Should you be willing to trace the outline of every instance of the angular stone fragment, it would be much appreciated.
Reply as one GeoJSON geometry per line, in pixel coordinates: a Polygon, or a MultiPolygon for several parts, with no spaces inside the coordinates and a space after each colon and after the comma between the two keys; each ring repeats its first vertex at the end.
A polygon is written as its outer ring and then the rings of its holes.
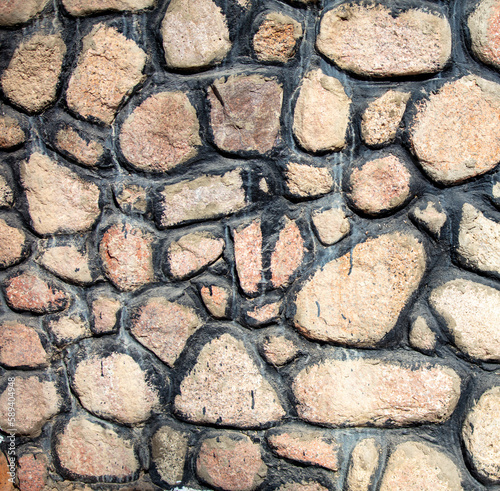
{"type": "Polygon", "coordinates": [[[45,245],[42,249],[37,261],[41,265],[54,274],[65,280],[79,284],[88,284],[93,282],[93,275],[90,269],[90,258],[88,252],[79,250],[75,245],[64,245],[52,247],[45,245]]]}
{"type": "Polygon", "coordinates": [[[110,11],[129,11],[134,12],[153,7],[156,3],[156,0],[63,0],[62,2],[66,10],[73,16],[83,16],[110,11]]]}
{"type": "Polygon", "coordinates": [[[409,8],[405,11],[394,12],[386,6],[371,2],[367,4],[346,3],[326,12],[321,22],[317,43],[318,50],[333,61],[342,69],[360,75],[374,77],[407,76],[438,72],[444,68],[450,56],[452,43],[450,26],[447,19],[440,13],[409,8]]]}
{"type": "Polygon", "coordinates": [[[79,163],[89,167],[95,167],[98,163],[104,151],[103,146],[98,142],[90,140],[81,136],[80,133],[70,126],[67,126],[60,129],[56,134],[55,143],[58,149],[68,154],[79,163]]]}
{"type": "Polygon", "coordinates": [[[54,102],[56,98],[56,90],[66,50],[66,46],[60,34],[47,35],[43,34],[36,34],[25,41],[16,49],[7,69],[3,73],[1,79],[2,90],[10,101],[29,112],[40,112],[54,102]]]}
{"type": "Polygon", "coordinates": [[[445,491],[463,491],[460,472],[453,461],[445,454],[434,447],[425,443],[409,441],[399,445],[391,455],[387,464],[379,491],[407,491],[411,489],[426,491],[440,490],[445,491]]]}
{"type": "Polygon", "coordinates": [[[122,437],[110,427],[95,423],[81,415],[70,420],[63,432],[56,435],[55,451],[60,465],[64,470],[87,479],[103,481],[130,480],[135,476],[140,467],[131,441],[122,437]]]}
{"type": "Polygon", "coordinates": [[[498,327],[498,315],[500,315],[500,291],[477,282],[461,279],[457,279],[448,282],[432,291],[429,300],[433,308],[443,317],[456,345],[459,349],[473,358],[485,361],[500,362],[500,333],[498,327]]]}
{"type": "Polygon", "coordinates": [[[293,132],[300,145],[307,151],[312,152],[338,151],[346,146],[346,132],[348,126],[351,100],[346,94],[343,86],[338,79],[326,75],[319,69],[310,72],[304,77],[294,111],[293,132]]]}
{"type": "Polygon", "coordinates": [[[19,482],[19,487],[20,491],[44,491],[48,482],[49,461],[46,455],[42,453],[29,453],[21,456],[18,461],[17,477],[19,482]]]}
{"type": "Polygon", "coordinates": [[[225,57],[231,48],[231,43],[226,18],[220,8],[211,0],[171,0],[161,25],[161,31],[166,63],[170,68],[187,69],[201,68],[218,63],[225,57]]]}
{"type": "Polygon", "coordinates": [[[317,235],[320,241],[325,245],[332,245],[339,241],[350,232],[350,223],[344,212],[341,208],[331,208],[326,210],[317,210],[312,213],[312,221],[317,235]]]}
{"type": "Polygon", "coordinates": [[[500,150],[500,140],[498,136],[500,129],[500,108],[499,85],[473,75],[470,75],[446,84],[419,106],[410,131],[410,143],[424,170],[430,178],[444,185],[453,185],[487,172],[496,167],[500,150]]]}
{"type": "Polygon", "coordinates": [[[50,0],[12,0],[4,2],[0,5],[0,26],[12,26],[24,23],[30,20],[42,11],[50,0]]]}
{"type": "Polygon", "coordinates": [[[424,227],[426,231],[436,238],[440,237],[442,229],[447,220],[447,216],[445,212],[441,211],[440,205],[430,200],[425,203],[417,203],[411,211],[412,216],[416,222],[424,227]]]}
{"type": "Polygon", "coordinates": [[[14,201],[14,193],[12,188],[7,181],[4,176],[0,175],[0,207],[10,208],[14,201]]]}
{"type": "Polygon", "coordinates": [[[229,289],[213,285],[208,286],[202,286],[200,291],[203,302],[212,315],[217,318],[225,318],[228,314],[228,310],[230,302],[230,297],[231,293],[229,289]]]}
{"type": "Polygon", "coordinates": [[[119,107],[122,102],[144,78],[142,71],[146,61],[146,53],[133,41],[127,38],[112,27],[108,27],[100,22],[83,40],[83,47],[78,60],[78,64],[69,81],[66,96],[66,100],[69,108],[84,117],[92,117],[106,124],[111,124],[119,107]]]}
{"type": "Polygon", "coordinates": [[[424,317],[418,316],[414,321],[411,326],[409,337],[409,341],[411,346],[416,349],[425,353],[432,352],[436,345],[436,335],[429,327],[424,317]]]}
{"type": "Polygon", "coordinates": [[[81,232],[91,228],[100,214],[99,200],[100,192],[96,184],[83,178],[68,168],[59,164],[46,155],[35,153],[26,161],[22,162],[20,167],[21,179],[26,195],[33,228],[40,234],[71,233],[81,232]]]}
{"type": "Polygon", "coordinates": [[[58,318],[50,321],[49,320],[48,327],[55,339],[56,344],[62,345],[76,341],[91,336],[91,333],[87,322],[85,322],[80,316],[62,316],[58,318]]]}
{"type": "Polygon", "coordinates": [[[250,224],[233,231],[234,247],[236,269],[242,290],[248,295],[257,293],[259,285],[262,280],[262,233],[260,220],[255,220],[250,224]]]}
{"type": "Polygon", "coordinates": [[[170,485],[175,485],[182,482],[184,475],[184,470],[188,447],[189,437],[187,433],[179,431],[170,426],[164,425],[154,435],[151,441],[152,453],[151,457],[157,471],[163,481],[170,485]]]}
{"type": "Polygon", "coordinates": [[[300,232],[300,229],[295,221],[286,219],[284,228],[280,232],[279,237],[271,256],[271,284],[276,288],[288,286],[293,276],[301,265],[305,254],[304,240],[300,232]]]}
{"type": "Polygon", "coordinates": [[[271,364],[275,366],[282,366],[288,363],[297,356],[299,350],[293,341],[283,336],[271,336],[265,340],[262,346],[262,350],[266,360],[271,364]]]}
{"type": "Polygon", "coordinates": [[[197,475],[205,482],[214,487],[227,491],[253,491],[262,483],[267,474],[267,467],[262,460],[260,446],[252,441],[249,437],[243,434],[232,432],[227,432],[221,436],[205,439],[201,445],[196,464],[197,475]]]}
{"type": "Polygon", "coordinates": [[[0,269],[8,268],[9,267],[20,262],[27,254],[27,239],[23,230],[19,228],[8,225],[6,221],[0,218],[0,269]]]}
{"type": "Polygon", "coordinates": [[[146,189],[142,186],[134,184],[126,184],[122,187],[120,186],[116,192],[115,197],[118,204],[122,211],[126,213],[135,213],[144,214],[148,209],[148,198],[146,189]]]}
{"type": "Polygon", "coordinates": [[[255,152],[263,154],[271,150],[278,141],[280,130],[280,119],[283,95],[283,89],[274,79],[266,78],[260,75],[242,75],[216,80],[208,91],[208,98],[211,107],[210,120],[216,146],[223,151],[232,152],[255,152]]]}
{"type": "Polygon", "coordinates": [[[121,304],[120,300],[108,295],[101,295],[91,301],[91,307],[92,331],[98,334],[103,334],[113,332],[115,332],[118,321],[118,313],[121,308],[121,304]]]}
{"type": "Polygon", "coordinates": [[[202,144],[199,134],[199,124],[196,112],[185,93],[181,92],[160,92],[149,97],[130,114],[123,124],[120,135],[120,145],[125,158],[135,167],[140,170],[152,172],[166,172],[194,157],[198,152],[196,147],[202,144]]]}
{"type": "Polygon", "coordinates": [[[288,16],[278,12],[272,12],[267,14],[253,38],[253,47],[258,60],[266,62],[272,62],[285,63],[291,59],[295,54],[298,41],[302,36],[302,25],[294,19],[288,16]]]}
{"type": "Polygon", "coordinates": [[[162,297],[153,297],[134,309],[131,314],[130,327],[131,333],[138,341],[156,354],[163,362],[172,367],[183,350],[188,339],[203,324],[194,309],[176,302],[171,302],[162,297]]]}
{"type": "Polygon", "coordinates": [[[498,410],[500,402],[500,387],[495,387],[484,392],[479,399],[466,416],[462,430],[462,437],[473,467],[480,476],[488,481],[496,483],[500,482],[500,443],[498,439],[498,433],[500,426],[500,414],[498,410]]]}
{"type": "Polygon", "coordinates": [[[0,324],[0,364],[12,368],[27,367],[32,368],[47,365],[49,357],[41,342],[40,338],[37,332],[34,328],[18,322],[11,322],[5,321],[0,324]]]}
{"type": "Polygon", "coordinates": [[[75,368],[73,387],[83,406],[91,412],[100,417],[126,424],[134,424],[142,422],[148,419],[152,411],[159,405],[159,398],[157,390],[150,385],[146,378],[146,374],[140,366],[129,355],[118,353],[113,353],[108,356],[96,356],[80,361],[75,368]]]}
{"type": "Polygon", "coordinates": [[[370,488],[370,484],[373,484],[375,472],[379,464],[381,449],[379,444],[372,438],[367,438],[360,441],[353,449],[351,456],[346,483],[346,491],[368,491],[370,488]]]}
{"type": "Polygon", "coordinates": [[[113,225],[105,232],[100,244],[100,253],[105,273],[114,285],[122,291],[130,291],[135,290],[155,280],[155,274],[153,266],[153,255],[152,246],[154,239],[151,234],[128,223],[113,225]]]}
{"type": "Polygon", "coordinates": [[[26,136],[24,132],[21,128],[17,120],[8,116],[0,116],[0,148],[6,150],[11,149],[25,142],[26,136]]]}
{"type": "Polygon", "coordinates": [[[413,292],[417,289],[425,271],[426,261],[425,249],[420,241],[412,235],[395,232],[390,234],[386,234],[357,245],[347,254],[326,264],[313,275],[298,292],[295,303],[296,309],[294,320],[295,325],[302,334],[312,339],[340,343],[351,346],[366,347],[376,345],[394,327],[401,312],[413,292]]]}
{"type": "Polygon", "coordinates": [[[241,172],[237,169],[218,176],[211,176],[207,175],[188,181],[182,181],[176,184],[168,185],[164,187],[160,194],[162,200],[159,221],[160,227],[167,227],[190,221],[197,221],[216,218],[234,213],[247,205],[241,172]]]}
{"type": "Polygon", "coordinates": [[[475,4],[475,9],[469,17],[467,23],[469,30],[473,52],[481,61],[498,69],[500,68],[500,43],[498,35],[498,26],[500,19],[500,3],[496,0],[482,0],[475,4]]]}
{"type": "Polygon", "coordinates": [[[296,197],[306,198],[320,196],[328,193],[332,190],[334,182],[332,176],[326,167],[318,167],[290,162],[287,166],[286,171],[286,181],[289,192],[296,197]]]}
{"type": "Polygon", "coordinates": [[[390,90],[369,104],[362,117],[361,128],[362,137],[367,145],[376,146],[391,143],[395,138],[409,99],[411,94],[410,92],[402,92],[390,90]]]}
{"type": "Polygon", "coordinates": [[[246,311],[245,315],[248,317],[248,321],[251,325],[260,326],[267,324],[274,321],[277,321],[279,317],[279,312],[282,304],[281,301],[266,303],[256,302],[253,308],[246,311]]]}
{"type": "Polygon", "coordinates": [[[275,390],[263,376],[255,362],[246,351],[244,344],[228,334],[224,334],[204,346],[195,365],[181,383],[179,394],[175,398],[175,409],[182,418],[195,423],[220,425],[247,428],[255,428],[281,419],[285,414],[275,390]]]}
{"type": "Polygon", "coordinates": [[[386,362],[379,359],[358,358],[350,360],[327,360],[313,364],[301,371],[295,378],[292,387],[297,403],[297,410],[300,418],[315,424],[325,424],[335,426],[374,426],[378,427],[405,426],[424,423],[439,423],[448,419],[454,410],[460,396],[460,378],[455,371],[447,367],[429,365],[421,361],[417,362],[413,361],[411,368],[395,362],[386,362]]]}

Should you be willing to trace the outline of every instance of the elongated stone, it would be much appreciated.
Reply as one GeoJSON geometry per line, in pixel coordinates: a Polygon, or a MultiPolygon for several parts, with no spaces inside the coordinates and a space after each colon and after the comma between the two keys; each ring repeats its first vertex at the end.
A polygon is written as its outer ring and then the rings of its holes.
{"type": "Polygon", "coordinates": [[[476,3],[475,8],[467,20],[467,25],[469,29],[471,41],[471,46],[474,53],[481,61],[498,69],[500,68],[500,45],[498,33],[498,26],[500,19],[500,2],[497,0],[483,0],[476,3]]]}

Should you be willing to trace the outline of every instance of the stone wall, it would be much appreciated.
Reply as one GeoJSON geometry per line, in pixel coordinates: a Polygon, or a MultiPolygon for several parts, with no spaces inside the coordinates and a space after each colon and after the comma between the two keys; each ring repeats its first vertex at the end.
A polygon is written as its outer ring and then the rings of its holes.
{"type": "Polygon", "coordinates": [[[308,0],[0,0],[0,208],[0,286],[0,486],[1,490],[45,491],[194,489],[308,491],[468,491],[500,489],[500,182],[496,168],[500,155],[500,0],[481,0],[353,2],[308,0]]]}

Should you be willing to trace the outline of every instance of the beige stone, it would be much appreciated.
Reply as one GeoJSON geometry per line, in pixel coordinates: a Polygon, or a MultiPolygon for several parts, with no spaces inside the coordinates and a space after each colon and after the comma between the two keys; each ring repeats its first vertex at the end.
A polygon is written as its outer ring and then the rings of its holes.
{"type": "Polygon", "coordinates": [[[450,26],[446,18],[440,14],[413,8],[395,14],[386,6],[371,2],[367,4],[346,3],[326,12],[321,21],[317,44],[317,49],[341,68],[359,75],[375,77],[406,76],[438,72],[444,68],[450,56],[452,43],[450,26]]]}
{"type": "Polygon", "coordinates": [[[0,175],[0,207],[4,207],[9,208],[11,207],[14,201],[14,193],[12,188],[7,181],[4,176],[0,175]]]}
{"type": "Polygon", "coordinates": [[[295,300],[296,310],[294,324],[302,334],[312,339],[346,344],[350,346],[366,347],[376,345],[395,325],[401,311],[407,303],[412,294],[418,287],[425,271],[426,255],[423,245],[415,236],[396,232],[377,237],[355,246],[352,251],[339,258],[327,263],[315,273],[302,287],[298,292],[295,300]]]}
{"type": "Polygon", "coordinates": [[[43,34],[36,34],[21,43],[14,53],[7,68],[2,75],[1,80],[2,90],[9,100],[29,112],[40,112],[54,102],[56,98],[56,91],[66,50],[66,46],[60,34],[47,35],[43,34]]]}
{"type": "Polygon", "coordinates": [[[293,482],[287,483],[279,487],[277,491],[328,491],[328,488],[325,487],[318,483],[313,482],[309,481],[305,482],[293,482]]]}
{"type": "Polygon", "coordinates": [[[407,491],[411,490],[432,491],[462,491],[461,474],[454,462],[444,453],[438,450],[433,446],[422,442],[410,441],[398,445],[391,455],[387,464],[381,484],[380,491],[407,491]]]}
{"type": "Polygon", "coordinates": [[[0,364],[11,368],[24,367],[34,368],[40,366],[46,366],[49,360],[49,356],[42,344],[39,335],[35,329],[27,325],[17,322],[11,322],[7,321],[0,324],[0,364]]]}
{"type": "Polygon", "coordinates": [[[137,213],[144,214],[148,209],[148,198],[146,189],[142,186],[134,184],[126,184],[116,192],[115,197],[120,208],[126,213],[137,213]]]}
{"type": "Polygon", "coordinates": [[[473,75],[470,75],[448,83],[431,95],[427,101],[420,104],[410,130],[410,143],[424,170],[432,180],[445,185],[457,184],[471,178],[485,173],[496,167],[500,150],[500,140],[498,136],[500,129],[500,108],[499,85],[473,75]]]}
{"type": "Polygon", "coordinates": [[[425,423],[439,423],[447,420],[453,412],[460,396],[460,378],[455,371],[447,367],[430,365],[423,360],[416,361],[412,358],[412,366],[406,365],[404,358],[399,362],[386,362],[380,359],[357,358],[343,361],[330,359],[312,364],[300,371],[293,381],[292,389],[297,402],[297,410],[299,417],[314,424],[325,424],[335,426],[406,426],[425,423]]]}
{"type": "Polygon", "coordinates": [[[0,219],[0,269],[7,268],[21,261],[25,257],[27,250],[27,240],[26,235],[22,229],[10,226],[5,220],[0,219]]]}
{"type": "Polygon", "coordinates": [[[7,116],[0,116],[0,148],[5,150],[13,148],[25,142],[26,136],[24,132],[20,126],[18,120],[7,116]]]}
{"type": "Polygon", "coordinates": [[[411,213],[416,221],[424,226],[425,229],[432,235],[437,238],[439,238],[442,229],[447,219],[446,213],[438,210],[435,204],[431,201],[427,201],[427,203],[418,203],[413,209],[411,213]]]}
{"type": "Polygon", "coordinates": [[[100,190],[93,182],[83,178],[68,168],[56,162],[46,155],[35,153],[26,161],[22,162],[20,167],[21,179],[25,191],[33,227],[39,234],[75,233],[85,231],[91,228],[100,214],[99,202],[100,190]]]}
{"type": "Polygon", "coordinates": [[[500,414],[498,410],[500,402],[500,387],[494,387],[483,393],[477,402],[468,413],[465,419],[462,430],[462,435],[465,446],[471,458],[472,465],[476,472],[482,477],[496,483],[500,482],[500,443],[498,437],[500,429],[500,414]]]}
{"type": "Polygon", "coordinates": [[[227,288],[214,285],[207,286],[203,286],[200,291],[203,302],[210,313],[217,318],[223,318],[227,317],[230,300],[231,291],[227,288]]]}
{"type": "Polygon", "coordinates": [[[255,220],[248,225],[243,226],[233,231],[235,262],[237,272],[241,288],[247,295],[256,293],[262,280],[262,233],[260,220],[255,220]]]}
{"type": "Polygon", "coordinates": [[[48,326],[57,343],[62,344],[68,342],[72,342],[83,338],[90,337],[91,333],[87,322],[78,316],[63,316],[49,321],[48,326]]]}
{"type": "Polygon", "coordinates": [[[66,10],[73,16],[84,16],[109,11],[129,11],[134,12],[150,8],[156,5],[156,0],[63,0],[63,4],[66,10]]]}
{"type": "Polygon", "coordinates": [[[469,17],[467,23],[471,40],[471,46],[474,53],[481,61],[496,68],[500,68],[500,47],[498,35],[498,26],[500,19],[500,3],[496,0],[481,0],[475,4],[475,9],[469,17]]]}
{"type": "Polygon", "coordinates": [[[119,107],[123,101],[145,77],[142,72],[146,61],[146,53],[133,41],[128,39],[114,28],[100,23],[83,39],[83,47],[78,59],[78,64],[69,81],[66,96],[66,100],[69,108],[85,118],[91,117],[107,124],[111,124],[119,107]]]}
{"type": "Polygon", "coordinates": [[[195,365],[180,384],[180,391],[174,402],[176,412],[189,422],[248,428],[255,428],[271,422],[279,421],[285,414],[275,390],[263,376],[255,362],[248,353],[243,343],[228,334],[223,334],[205,345],[200,354],[195,365]]]}
{"type": "Polygon", "coordinates": [[[299,164],[291,162],[287,165],[285,175],[289,192],[293,195],[299,197],[314,197],[329,193],[332,190],[334,182],[331,174],[326,167],[316,167],[304,164],[299,164]]]}
{"type": "Polygon", "coordinates": [[[122,306],[120,300],[111,296],[103,294],[92,300],[91,307],[91,313],[93,324],[92,329],[95,333],[100,334],[109,333],[114,331],[118,321],[118,314],[122,306]]]}
{"type": "Polygon", "coordinates": [[[163,481],[170,485],[180,484],[183,480],[185,463],[188,450],[189,437],[187,433],[179,431],[169,426],[162,426],[154,435],[151,441],[152,452],[151,457],[157,471],[163,481]]]}
{"type": "Polygon", "coordinates": [[[59,150],[67,153],[79,163],[89,167],[95,167],[98,163],[104,151],[103,146],[97,142],[81,136],[80,133],[70,126],[65,126],[58,131],[55,139],[55,143],[59,150]]]}
{"type": "Polygon", "coordinates": [[[332,208],[325,210],[315,210],[312,214],[312,221],[317,235],[320,241],[325,245],[332,245],[336,243],[346,236],[350,231],[350,223],[344,211],[340,208],[332,208]]]}
{"type": "Polygon", "coordinates": [[[424,317],[418,316],[413,322],[410,329],[409,336],[409,342],[412,347],[421,351],[428,352],[434,350],[436,343],[436,335],[429,327],[424,317]]]}
{"type": "Polygon", "coordinates": [[[263,303],[258,300],[258,301],[253,304],[253,308],[251,307],[246,311],[246,315],[249,321],[252,325],[261,326],[278,320],[280,310],[282,306],[282,301],[263,303]]]}
{"type": "Polygon", "coordinates": [[[73,245],[57,246],[51,247],[47,245],[42,245],[41,253],[36,261],[51,272],[65,280],[79,284],[90,284],[93,280],[93,276],[90,267],[90,258],[86,250],[81,251],[73,245]]]}
{"type": "Polygon", "coordinates": [[[226,18],[220,8],[211,0],[171,0],[161,25],[161,31],[166,63],[170,68],[189,69],[206,67],[221,62],[231,48],[231,43],[226,18]]]}
{"type": "Polygon", "coordinates": [[[7,2],[2,2],[0,5],[0,25],[5,26],[12,26],[25,23],[33,18],[43,10],[49,1],[50,0],[10,0],[7,2]]]}
{"type": "Polygon", "coordinates": [[[298,355],[299,349],[293,341],[283,336],[270,336],[263,342],[262,349],[266,361],[275,366],[282,366],[288,363],[298,355]]]}
{"type": "Polygon", "coordinates": [[[380,145],[391,143],[395,139],[411,93],[389,90],[381,96],[370,103],[363,114],[361,124],[361,130],[362,136],[366,144],[371,146],[380,145]]]}
{"type": "Polygon", "coordinates": [[[370,491],[370,485],[374,482],[374,476],[379,464],[381,449],[380,445],[372,438],[366,438],[357,443],[352,452],[346,480],[346,491],[370,491]]]}
{"type": "Polygon", "coordinates": [[[293,132],[299,143],[307,152],[339,151],[346,146],[346,133],[350,117],[350,108],[351,100],[346,94],[343,86],[340,81],[333,77],[328,76],[318,69],[310,72],[304,77],[294,111],[293,132]]]}

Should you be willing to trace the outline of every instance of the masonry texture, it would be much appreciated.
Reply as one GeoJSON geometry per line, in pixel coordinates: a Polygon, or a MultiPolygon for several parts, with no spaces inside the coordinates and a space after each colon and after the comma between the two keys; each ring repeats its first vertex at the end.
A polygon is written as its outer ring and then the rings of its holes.
{"type": "Polygon", "coordinates": [[[163,490],[286,491],[475,491],[500,489],[500,169],[500,0],[0,0],[0,491],[156,491],[163,490]]]}

